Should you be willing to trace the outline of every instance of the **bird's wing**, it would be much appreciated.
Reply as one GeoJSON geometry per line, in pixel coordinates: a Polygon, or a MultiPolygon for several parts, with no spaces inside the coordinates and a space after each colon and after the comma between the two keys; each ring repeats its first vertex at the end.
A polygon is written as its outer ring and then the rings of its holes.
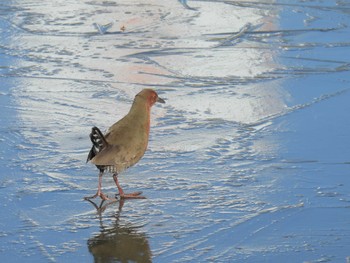
{"type": "Polygon", "coordinates": [[[116,160],[120,154],[120,147],[117,145],[108,145],[108,146],[96,155],[91,159],[91,162],[96,165],[109,166],[115,166],[116,164],[116,160]]]}

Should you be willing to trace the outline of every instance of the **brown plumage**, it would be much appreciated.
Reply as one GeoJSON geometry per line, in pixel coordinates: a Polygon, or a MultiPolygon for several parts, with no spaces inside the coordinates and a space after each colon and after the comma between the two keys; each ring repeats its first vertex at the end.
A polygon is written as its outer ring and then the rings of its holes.
{"type": "Polygon", "coordinates": [[[147,149],[150,127],[150,112],[151,108],[156,102],[165,103],[163,99],[159,98],[156,92],[151,89],[145,89],[136,95],[129,113],[109,128],[104,136],[97,127],[93,127],[90,136],[93,145],[89,153],[87,160],[94,164],[100,170],[98,188],[97,193],[93,196],[84,198],[89,199],[99,197],[105,200],[111,200],[101,190],[103,172],[108,171],[113,173],[113,178],[118,188],[119,192],[120,198],[145,198],[140,196],[141,192],[129,194],[125,194],[119,184],[117,174],[138,162],[142,157],[147,149]]]}

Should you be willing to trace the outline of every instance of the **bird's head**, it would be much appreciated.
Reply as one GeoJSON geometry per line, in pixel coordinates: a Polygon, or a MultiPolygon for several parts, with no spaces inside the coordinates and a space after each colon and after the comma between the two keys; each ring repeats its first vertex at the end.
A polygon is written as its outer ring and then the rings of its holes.
{"type": "Polygon", "coordinates": [[[148,105],[151,107],[152,106],[157,102],[161,103],[165,103],[164,99],[160,98],[156,92],[154,90],[150,89],[144,89],[135,96],[140,97],[146,100],[148,105]]]}

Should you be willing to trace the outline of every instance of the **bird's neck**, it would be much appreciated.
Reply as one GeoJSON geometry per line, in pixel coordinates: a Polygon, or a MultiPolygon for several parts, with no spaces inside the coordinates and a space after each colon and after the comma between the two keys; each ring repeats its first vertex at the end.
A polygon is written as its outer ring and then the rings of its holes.
{"type": "Polygon", "coordinates": [[[135,122],[140,123],[143,125],[146,130],[147,136],[148,137],[150,130],[150,112],[151,108],[149,104],[145,101],[135,100],[130,110],[129,114],[135,122]]]}

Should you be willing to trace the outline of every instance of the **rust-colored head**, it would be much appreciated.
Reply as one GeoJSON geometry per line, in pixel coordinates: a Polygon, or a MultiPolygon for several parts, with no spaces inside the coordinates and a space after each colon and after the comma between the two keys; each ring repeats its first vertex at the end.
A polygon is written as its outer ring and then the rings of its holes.
{"type": "Polygon", "coordinates": [[[150,89],[144,89],[136,95],[136,97],[140,97],[144,99],[146,99],[147,103],[150,107],[154,105],[157,102],[161,103],[165,103],[165,102],[162,98],[158,97],[158,95],[154,90],[150,89]]]}

